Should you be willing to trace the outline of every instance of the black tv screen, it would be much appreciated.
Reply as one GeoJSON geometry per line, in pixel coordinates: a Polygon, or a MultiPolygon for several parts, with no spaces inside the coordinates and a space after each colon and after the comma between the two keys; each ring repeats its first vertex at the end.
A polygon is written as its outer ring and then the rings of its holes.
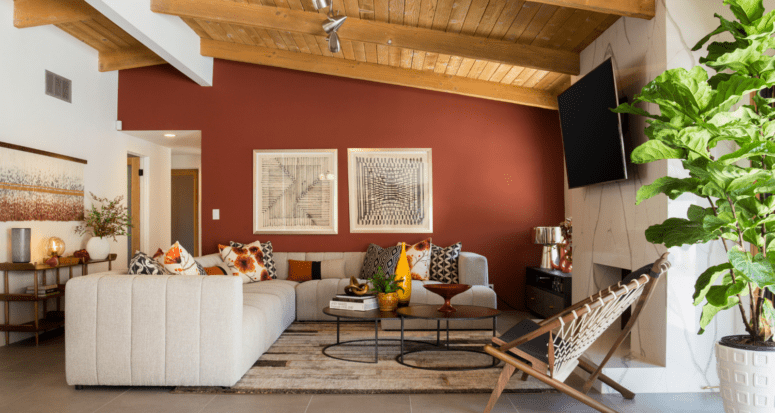
{"type": "Polygon", "coordinates": [[[627,167],[620,115],[609,110],[618,106],[618,98],[612,62],[609,58],[558,96],[559,112],[569,188],[576,188],[601,183],[627,179],[627,167]]]}

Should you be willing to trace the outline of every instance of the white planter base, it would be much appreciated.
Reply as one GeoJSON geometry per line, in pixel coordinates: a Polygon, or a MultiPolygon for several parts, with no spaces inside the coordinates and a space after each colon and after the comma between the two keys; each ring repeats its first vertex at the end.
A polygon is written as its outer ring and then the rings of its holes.
{"type": "Polygon", "coordinates": [[[775,351],[757,351],[731,347],[718,343],[716,345],[717,369],[724,406],[724,413],[775,413],[775,351]]]}

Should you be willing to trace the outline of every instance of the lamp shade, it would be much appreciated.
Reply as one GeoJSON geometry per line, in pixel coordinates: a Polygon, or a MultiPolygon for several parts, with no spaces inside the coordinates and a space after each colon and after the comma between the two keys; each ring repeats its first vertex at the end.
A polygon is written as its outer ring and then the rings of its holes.
{"type": "Polygon", "coordinates": [[[29,263],[31,259],[30,241],[31,241],[31,228],[12,228],[12,262],[17,263],[29,263]]]}
{"type": "Polygon", "coordinates": [[[312,0],[313,7],[317,10],[319,10],[330,6],[332,1],[328,0],[312,0]]]}
{"type": "Polygon", "coordinates": [[[564,242],[564,239],[562,235],[561,227],[557,226],[553,227],[534,227],[534,243],[544,245],[555,245],[564,242]]]}
{"type": "Polygon", "coordinates": [[[65,251],[65,244],[63,240],[57,237],[50,237],[46,243],[47,253],[50,256],[62,256],[65,251]]]}
{"type": "Polygon", "coordinates": [[[329,17],[327,21],[323,23],[323,27],[324,31],[328,34],[335,32],[339,29],[347,18],[347,16],[341,16],[343,17],[333,18],[329,17]]]}
{"type": "Polygon", "coordinates": [[[329,49],[331,53],[336,53],[340,52],[341,48],[339,38],[338,40],[338,35],[335,31],[330,34],[328,39],[329,45],[329,49]]]}

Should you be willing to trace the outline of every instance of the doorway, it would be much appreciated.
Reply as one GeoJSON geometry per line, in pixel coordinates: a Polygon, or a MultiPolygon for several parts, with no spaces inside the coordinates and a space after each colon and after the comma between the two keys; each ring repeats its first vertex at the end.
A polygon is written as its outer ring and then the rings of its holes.
{"type": "Polygon", "coordinates": [[[136,252],[140,250],[141,238],[141,229],[140,204],[141,199],[140,182],[140,158],[133,155],[127,155],[127,207],[132,225],[128,232],[127,253],[127,266],[136,252]]]}
{"type": "Polygon", "coordinates": [[[200,256],[199,245],[199,169],[172,169],[171,185],[171,216],[172,220],[171,231],[171,242],[178,241],[182,247],[195,256],[200,256]]]}

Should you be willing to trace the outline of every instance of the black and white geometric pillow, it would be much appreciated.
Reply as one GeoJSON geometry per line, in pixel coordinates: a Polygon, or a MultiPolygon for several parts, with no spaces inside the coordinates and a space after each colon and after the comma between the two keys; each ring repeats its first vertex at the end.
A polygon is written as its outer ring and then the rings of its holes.
{"type": "MultiPolygon", "coordinates": [[[[273,256],[273,247],[271,241],[267,241],[266,243],[262,243],[260,244],[263,255],[264,261],[264,265],[271,279],[277,279],[277,271],[275,263],[273,256]]],[[[231,241],[230,244],[231,247],[244,248],[248,245],[231,241]]]]}
{"type": "Polygon", "coordinates": [[[430,281],[431,280],[449,284],[455,284],[459,282],[459,258],[462,248],[462,243],[460,242],[446,248],[442,248],[432,243],[431,256],[430,281]]]}
{"type": "Polygon", "coordinates": [[[163,265],[145,253],[138,251],[131,260],[129,266],[129,274],[142,275],[164,275],[169,273],[164,269],[163,265]]]}
{"type": "Polygon", "coordinates": [[[362,269],[360,275],[360,279],[369,279],[378,271],[378,267],[381,267],[385,275],[390,275],[394,273],[401,253],[401,247],[400,245],[383,248],[374,244],[370,244],[364,258],[362,269]]]}

